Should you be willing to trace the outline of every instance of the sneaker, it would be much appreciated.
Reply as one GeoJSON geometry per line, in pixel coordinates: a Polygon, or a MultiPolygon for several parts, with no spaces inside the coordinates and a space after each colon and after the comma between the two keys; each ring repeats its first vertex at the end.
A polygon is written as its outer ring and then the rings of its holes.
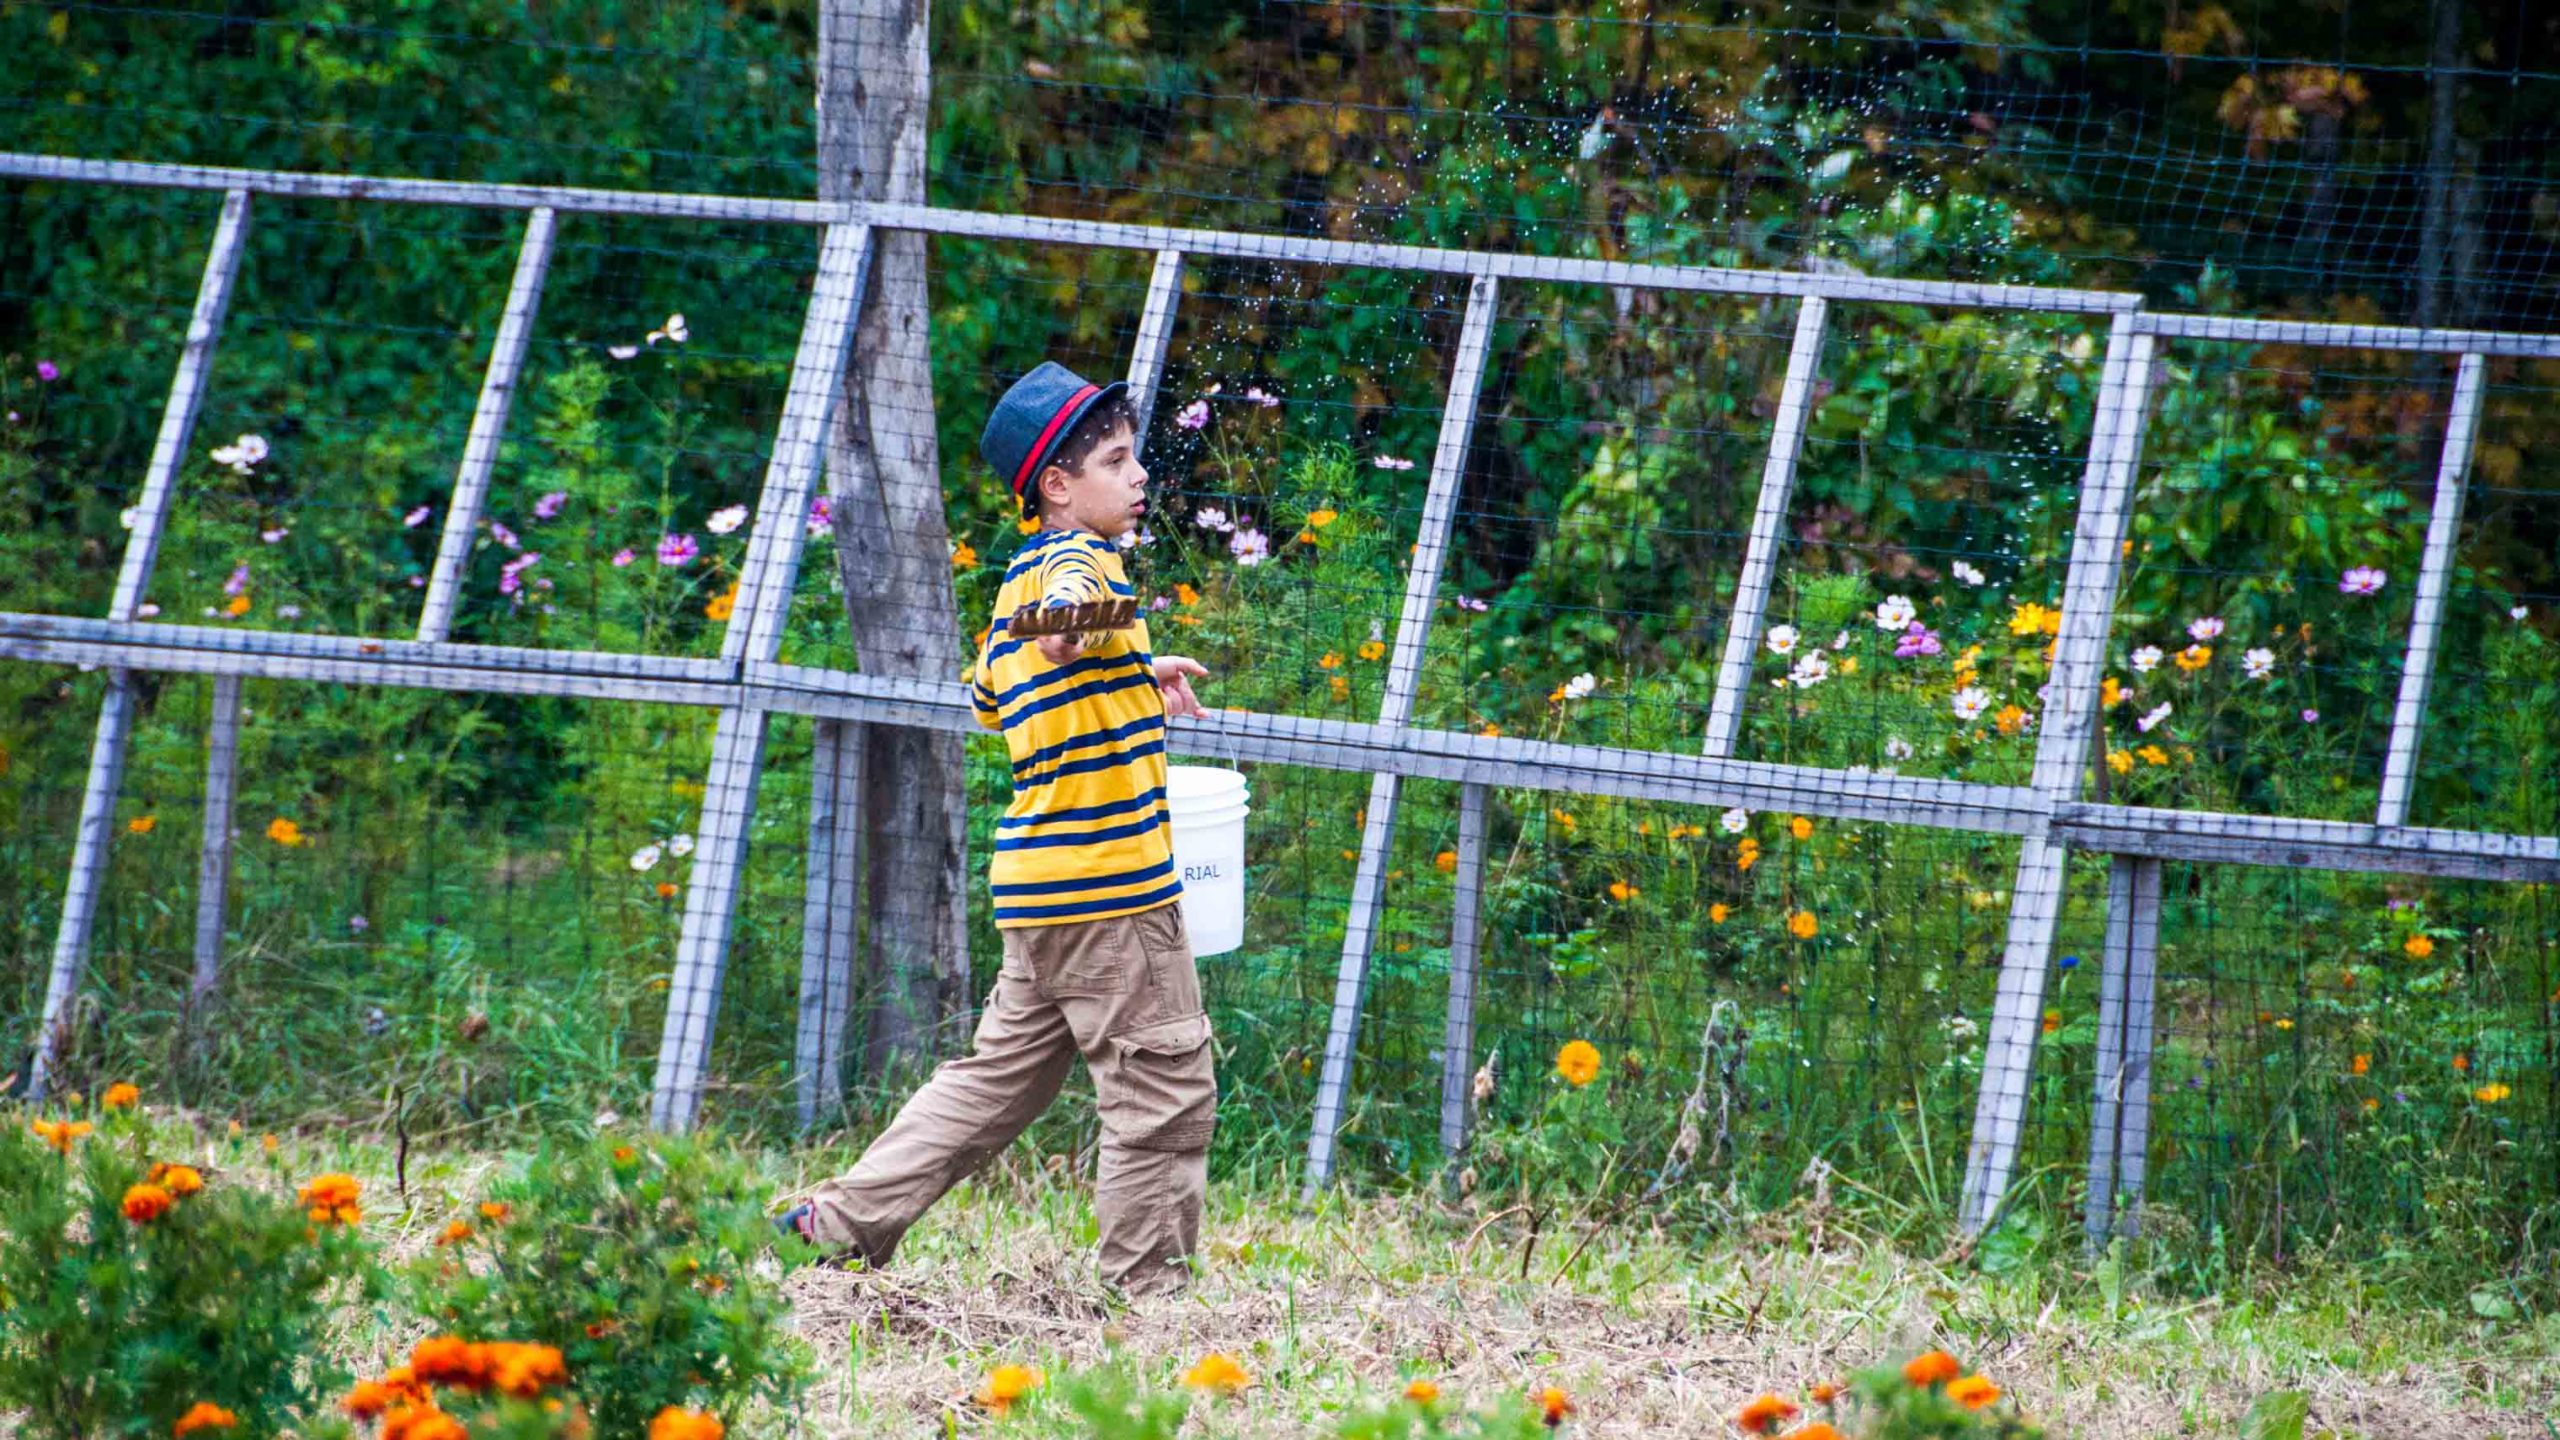
{"type": "Polygon", "coordinates": [[[816,1244],[812,1230],[814,1211],[812,1205],[802,1204],[774,1218],[772,1223],[779,1234],[812,1246],[816,1244]]]}

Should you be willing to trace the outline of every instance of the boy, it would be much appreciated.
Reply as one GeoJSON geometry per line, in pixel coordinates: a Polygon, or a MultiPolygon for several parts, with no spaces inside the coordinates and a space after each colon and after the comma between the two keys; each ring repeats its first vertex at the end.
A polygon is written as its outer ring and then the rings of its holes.
{"type": "Polygon", "coordinates": [[[1104,1279],[1130,1295],[1179,1289],[1197,1243],[1216,1096],[1209,1031],[1171,857],[1163,735],[1167,715],[1200,715],[1189,681],[1208,672],[1189,658],[1152,655],[1143,619],[1116,633],[1007,638],[1008,619],[1026,609],[1132,595],[1113,542],[1141,522],[1146,482],[1125,385],[1094,386],[1060,365],[1045,362],[1007,390],[982,434],[981,452],[1042,527],[1011,561],[970,679],[978,721],[1005,733],[1015,794],[997,829],[990,880],[1004,958],[968,1055],[943,1064],[846,1175],[825,1183],[779,1222],[807,1240],[877,1264],[887,1262],[905,1231],[951,1187],[1005,1149],[1052,1101],[1079,1052],[1095,1078],[1102,1135],[1096,1203],[1104,1279]]]}

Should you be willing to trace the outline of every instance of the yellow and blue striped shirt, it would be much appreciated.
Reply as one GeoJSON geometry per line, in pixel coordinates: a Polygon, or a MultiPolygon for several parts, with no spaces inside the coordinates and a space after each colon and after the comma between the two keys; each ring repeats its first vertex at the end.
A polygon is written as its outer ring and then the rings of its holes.
{"type": "Polygon", "coordinates": [[[1089,531],[1042,530],[1011,561],[971,675],[972,700],[979,723],[1003,731],[1012,763],[1013,797],[997,828],[990,873],[995,923],[1004,929],[1087,921],[1138,913],[1176,902],[1182,890],[1171,856],[1164,745],[1165,715],[1143,618],[1061,667],[1043,658],[1035,641],[1007,635],[1009,617],[1025,608],[1134,596],[1115,547],[1089,531]]]}

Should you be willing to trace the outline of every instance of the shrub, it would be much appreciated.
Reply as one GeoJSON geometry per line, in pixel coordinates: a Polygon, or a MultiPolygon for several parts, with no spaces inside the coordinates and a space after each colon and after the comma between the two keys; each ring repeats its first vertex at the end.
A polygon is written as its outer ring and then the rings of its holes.
{"type": "Polygon", "coordinates": [[[740,1167],[684,1140],[605,1138],[539,1155],[446,1229],[436,1252],[413,1267],[410,1279],[416,1307],[439,1328],[467,1338],[506,1337],[557,1348],[601,1438],[640,1437],[668,1406],[731,1415],[757,1396],[785,1404],[796,1388],[801,1361],[784,1328],[786,1306],[772,1281],[754,1272],[755,1257],[773,1240],[762,1187],[740,1167]]]}
{"type": "Polygon", "coordinates": [[[352,1194],[317,1221],[290,1195],[275,1165],[236,1146],[227,1164],[206,1169],[152,1161],[150,1128],[121,1106],[94,1121],[17,1118],[0,1130],[0,1409],[22,1411],[15,1434],[34,1440],[135,1433],[168,1435],[191,1416],[190,1432],[240,1438],[270,1434],[332,1379],[316,1342],[331,1304],[378,1291],[381,1274],[357,1226],[336,1217],[358,1209],[352,1194]]]}

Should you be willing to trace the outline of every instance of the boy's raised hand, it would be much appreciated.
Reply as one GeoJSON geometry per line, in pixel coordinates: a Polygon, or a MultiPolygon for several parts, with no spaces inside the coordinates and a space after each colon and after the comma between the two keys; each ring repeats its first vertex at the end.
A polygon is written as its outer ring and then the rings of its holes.
{"type": "Polygon", "coordinates": [[[1190,682],[1193,677],[1205,678],[1209,672],[1204,665],[1187,657],[1167,655],[1156,657],[1154,664],[1155,677],[1168,717],[1199,718],[1205,711],[1193,691],[1190,682]]]}

